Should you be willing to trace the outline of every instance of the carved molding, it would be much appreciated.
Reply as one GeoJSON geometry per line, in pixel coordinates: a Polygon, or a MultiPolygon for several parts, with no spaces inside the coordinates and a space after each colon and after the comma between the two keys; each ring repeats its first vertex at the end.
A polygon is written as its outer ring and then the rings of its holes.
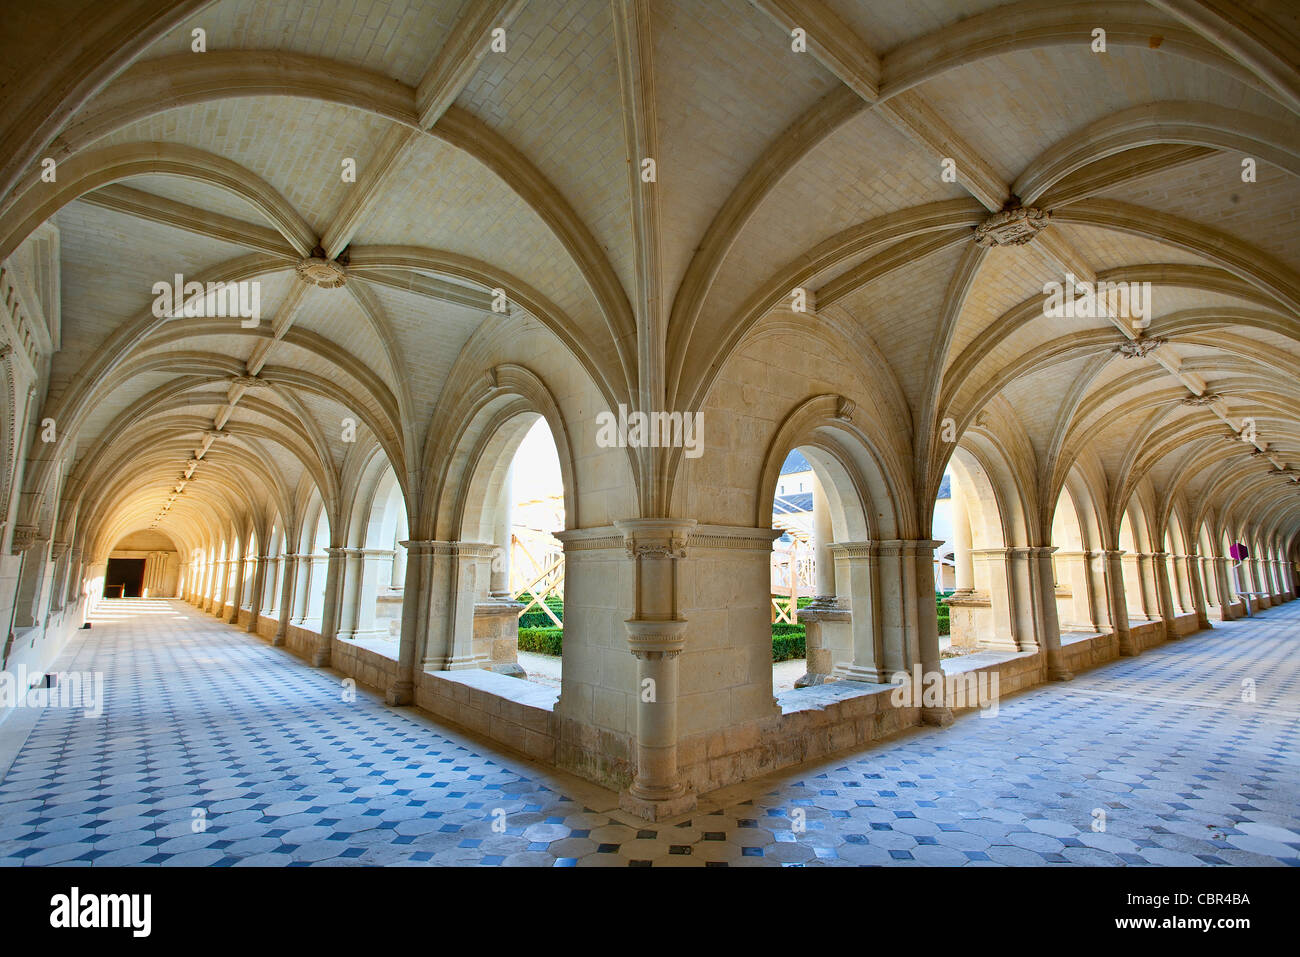
{"type": "Polygon", "coordinates": [[[615,522],[615,527],[623,533],[626,553],[629,558],[685,558],[688,542],[696,521],[681,519],[637,519],[615,522]]]}
{"type": "Polygon", "coordinates": [[[623,535],[611,535],[603,537],[580,539],[576,538],[568,539],[561,538],[565,554],[573,552],[591,550],[605,550],[624,549],[626,544],[623,535]]]}
{"type": "Polygon", "coordinates": [[[1159,337],[1151,338],[1141,337],[1130,340],[1126,340],[1115,347],[1111,351],[1120,355],[1124,358],[1144,358],[1168,341],[1164,338],[1159,337]]]}
{"type": "Polygon", "coordinates": [[[295,266],[296,275],[304,283],[322,288],[340,288],[347,282],[347,271],[344,265],[336,260],[327,259],[323,254],[308,257],[298,262],[295,266]]]}
{"type": "Polygon", "coordinates": [[[639,540],[633,536],[625,539],[625,548],[628,558],[656,557],[681,558],[686,558],[688,538],[685,534],[678,535],[674,534],[665,539],[639,540]]]}
{"type": "Polygon", "coordinates": [[[1205,407],[1219,401],[1223,400],[1223,396],[1219,394],[1210,392],[1206,392],[1200,395],[1195,395],[1186,397],[1180,400],[1180,405],[1192,407],[1205,407]]]}
{"type": "Polygon", "coordinates": [[[1051,213],[1037,208],[1017,205],[992,214],[983,222],[975,228],[975,241],[977,245],[990,248],[996,246],[1020,246],[1029,243],[1035,236],[1049,225],[1051,213]]]}

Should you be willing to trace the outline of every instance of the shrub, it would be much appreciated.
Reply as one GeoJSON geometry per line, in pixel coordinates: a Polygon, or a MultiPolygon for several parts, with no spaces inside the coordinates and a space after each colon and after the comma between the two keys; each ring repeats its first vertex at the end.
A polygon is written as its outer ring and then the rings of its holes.
{"type": "Polygon", "coordinates": [[[806,657],[806,638],[804,625],[777,624],[772,626],[773,631],[772,644],[772,661],[776,662],[806,657]]]}
{"type": "Polygon", "coordinates": [[[520,627],[518,646],[520,650],[555,656],[562,656],[562,648],[563,628],[553,627],[520,627]]]}
{"type": "MultiPolygon", "coordinates": [[[[552,628],[556,627],[548,615],[538,607],[535,606],[520,618],[519,623],[520,628],[552,628]]],[[[563,600],[557,596],[552,595],[545,599],[547,606],[554,612],[561,622],[563,621],[563,600]]],[[[532,598],[525,595],[515,599],[526,605],[532,598]]]]}
{"type": "MultiPolygon", "coordinates": [[[[806,634],[804,625],[791,625],[783,623],[772,625],[772,661],[776,662],[806,657],[806,634]]],[[[562,656],[563,629],[555,627],[521,627],[519,631],[518,649],[522,651],[558,656],[562,656]]]]}
{"type": "Polygon", "coordinates": [[[938,623],[938,634],[941,636],[949,635],[951,628],[950,620],[951,610],[949,606],[943,602],[943,599],[954,593],[950,591],[946,592],[940,592],[936,591],[936,607],[938,623]]]}

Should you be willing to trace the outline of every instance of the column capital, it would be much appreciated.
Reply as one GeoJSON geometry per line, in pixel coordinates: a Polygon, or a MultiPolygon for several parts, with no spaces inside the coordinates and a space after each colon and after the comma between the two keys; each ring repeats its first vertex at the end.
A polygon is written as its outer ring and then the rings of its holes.
{"type": "Polygon", "coordinates": [[[489,543],[433,540],[409,540],[398,542],[411,554],[437,555],[461,557],[491,558],[498,552],[499,546],[489,543]]]}
{"type": "Polygon", "coordinates": [[[1008,550],[1012,557],[1029,556],[1038,556],[1045,555],[1050,556],[1058,551],[1058,546],[1043,545],[1041,546],[1012,546],[1008,550]]]}
{"type": "Polygon", "coordinates": [[[688,622],[684,620],[673,620],[663,621],[630,619],[625,621],[628,632],[628,642],[633,657],[660,656],[675,657],[683,650],[685,643],[685,634],[688,622]]]}
{"type": "Polygon", "coordinates": [[[623,535],[627,556],[631,558],[685,558],[690,533],[698,523],[693,519],[633,519],[616,521],[614,525],[623,535]]]}
{"type": "Polygon", "coordinates": [[[925,550],[932,550],[942,545],[942,541],[923,539],[894,539],[890,540],[872,540],[871,543],[878,554],[896,554],[908,556],[914,556],[925,550]]]}

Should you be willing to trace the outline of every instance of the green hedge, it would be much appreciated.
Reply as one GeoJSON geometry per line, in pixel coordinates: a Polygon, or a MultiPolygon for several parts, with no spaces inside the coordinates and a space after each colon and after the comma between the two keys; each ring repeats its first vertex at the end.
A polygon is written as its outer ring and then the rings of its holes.
{"type": "MultiPolygon", "coordinates": [[[[774,662],[806,657],[806,642],[804,625],[777,624],[772,626],[772,658],[774,662]]],[[[563,628],[553,627],[521,627],[519,629],[518,650],[556,656],[562,655],[563,628]]]]}
{"type": "MultiPolygon", "coordinates": [[[[529,628],[552,628],[556,627],[548,615],[538,607],[535,606],[520,618],[519,623],[520,629],[529,628]]],[[[552,595],[545,599],[547,606],[554,612],[561,622],[563,621],[563,600],[557,596],[552,595]]],[[[532,599],[526,594],[515,599],[525,605],[532,599]]]]}
{"type": "Polygon", "coordinates": [[[950,622],[950,607],[941,600],[951,594],[951,592],[940,593],[936,592],[936,606],[938,622],[938,634],[942,636],[950,634],[951,627],[950,622]]]}
{"type": "Polygon", "coordinates": [[[806,657],[806,642],[804,626],[800,625],[795,626],[783,624],[773,625],[772,652],[772,661],[776,662],[806,657]],[[782,633],[776,630],[782,628],[782,633]]]}
{"type": "Polygon", "coordinates": [[[553,627],[520,627],[518,644],[519,650],[556,656],[560,656],[562,652],[562,646],[563,628],[553,627]]]}

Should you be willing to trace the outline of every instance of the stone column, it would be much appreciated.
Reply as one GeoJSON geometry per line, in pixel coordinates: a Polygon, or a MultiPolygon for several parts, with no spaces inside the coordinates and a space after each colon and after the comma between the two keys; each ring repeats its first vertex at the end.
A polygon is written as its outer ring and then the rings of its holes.
{"type": "MultiPolygon", "coordinates": [[[[978,579],[987,583],[988,616],[989,624],[988,634],[984,634],[981,627],[979,647],[993,650],[1015,652],[1030,649],[1021,647],[1021,635],[1032,635],[1032,629],[1021,628],[1017,620],[1018,613],[1014,580],[1014,558],[1012,548],[995,547],[972,550],[973,563],[980,565],[978,579]]],[[[1027,578],[1023,584],[1027,590],[1027,578]]]]}
{"type": "Polygon", "coordinates": [[[1194,548],[1190,554],[1184,557],[1185,564],[1184,571],[1188,583],[1192,605],[1197,617],[1197,630],[1203,630],[1211,627],[1208,616],[1208,611],[1205,593],[1203,586],[1203,566],[1201,558],[1194,548]]]}
{"type": "Polygon", "coordinates": [[[343,563],[342,588],[337,615],[338,625],[336,632],[337,637],[343,640],[350,640],[356,636],[364,572],[363,550],[359,548],[341,549],[343,563]]]}
{"type": "Polygon", "coordinates": [[[972,544],[972,534],[965,497],[960,491],[955,473],[950,482],[950,495],[954,542],[955,584],[955,595],[966,596],[974,592],[974,578],[972,544]]]}
{"type": "Polygon", "coordinates": [[[1192,557],[1199,575],[1199,588],[1207,610],[1218,610],[1218,590],[1215,582],[1213,558],[1205,555],[1196,554],[1192,557]]]}
{"type": "Polygon", "coordinates": [[[434,550],[443,543],[428,540],[418,541],[412,540],[399,543],[406,551],[406,559],[403,595],[403,605],[397,670],[393,682],[386,691],[385,700],[391,707],[413,704],[417,675],[417,663],[424,658],[423,639],[429,613],[429,596],[425,585],[431,581],[431,569],[434,550]]]}
{"type": "Polygon", "coordinates": [[[1154,574],[1159,614],[1162,620],[1166,640],[1176,640],[1180,637],[1177,626],[1177,612],[1174,602],[1168,570],[1168,553],[1160,552],[1150,555],[1150,564],[1154,574]]]}
{"type": "Polygon", "coordinates": [[[1231,607],[1233,603],[1233,589],[1230,577],[1229,558],[1217,556],[1212,559],[1215,565],[1215,579],[1219,602],[1219,616],[1221,621],[1229,621],[1237,617],[1231,607]]]}
{"type": "Polygon", "coordinates": [[[810,605],[797,610],[797,620],[805,626],[806,650],[806,673],[795,681],[795,688],[814,686],[831,680],[835,665],[836,629],[849,630],[853,619],[849,609],[837,607],[833,598],[826,602],[816,598],[810,605]]]}
{"type": "Polygon", "coordinates": [[[1144,615],[1149,620],[1156,620],[1164,617],[1161,607],[1155,567],[1154,554],[1150,553],[1139,553],[1135,555],[1141,594],[1141,601],[1144,615]]]}
{"type": "Polygon", "coordinates": [[[205,612],[209,610],[211,605],[211,595],[215,587],[216,561],[205,561],[200,581],[198,608],[205,612]]]}
{"type": "Polygon", "coordinates": [[[232,563],[232,569],[234,580],[231,595],[231,610],[225,619],[228,623],[237,624],[242,601],[244,587],[246,554],[242,552],[232,563]]]}
{"type": "Polygon", "coordinates": [[[1048,679],[1059,681],[1070,681],[1074,676],[1066,667],[1061,649],[1059,619],[1057,609],[1053,553],[1057,550],[1051,546],[1039,546],[1025,549],[1030,567],[1030,587],[1037,600],[1035,619],[1035,636],[1037,644],[1044,654],[1048,679]]]}
{"type": "Polygon", "coordinates": [[[84,570],[82,559],[82,548],[78,546],[71,550],[69,562],[69,572],[66,583],[66,602],[70,604],[79,604],[83,584],[84,570]]]}
{"type": "Polygon", "coordinates": [[[264,593],[268,572],[271,565],[271,556],[258,556],[255,560],[255,565],[253,581],[253,588],[249,620],[245,630],[249,633],[256,633],[262,610],[264,593]]]}
{"type": "Polygon", "coordinates": [[[44,581],[47,571],[51,542],[48,536],[42,537],[34,526],[16,526],[12,543],[14,553],[23,555],[13,621],[14,629],[25,629],[43,625],[44,610],[38,607],[44,588],[44,581]]]}
{"type": "Polygon", "coordinates": [[[493,533],[494,543],[502,549],[500,556],[493,559],[490,580],[490,596],[498,600],[513,601],[514,597],[510,588],[510,576],[512,525],[512,497],[514,466],[513,461],[507,471],[498,498],[493,533]]]}
{"type": "Polygon", "coordinates": [[[404,587],[406,571],[407,549],[396,542],[393,553],[393,562],[389,580],[391,588],[404,587]]]}
{"type": "MultiPolygon", "coordinates": [[[[924,674],[936,674],[943,677],[938,640],[934,572],[934,551],[942,542],[928,540],[902,542],[902,553],[905,569],[909,559],[914,570],[911,581],[917,637],[916,653],[924,674]]],[[[938,706],[922,706],[921,711],[922,722],[930,725],[945,726],[952,724],[955,719],[946,699],[945,689],[945,700],[938,706]]],[[[947,680],[941,680],[940,687],[947,688],[947,680]]]]}
{"type": "Polygon", "coordinates": [[[819,478],[814,471],[812,476],[813,542],[815,577],[815,601],[822,606],[833,606],[837,594],[834,561],[831,550],[834,536],[828,500],[819,478]]]}
{"type": "Polygon", "coordinates": [[[344,577],[344,564],[348,557],[349,549],[332,547],[327,549],[326,576],[319,636],[312,658],[312,667],[329,667],[332,657],[332,645],[337,629],[340,595],[344,577]]]}
{"type": "Polygon", "coordinates": [[[1101,551],[1087,551],[1082,553],[1083,579],[1086,596],[1089,619],[1094,630],[1101,632],[1106,630],[1107,623],[1110,619],[1107,595],[1105,572],[1106,554],[1101,551]]]}
{"type": "Polygon", "coordinates": [[[915,568],[913,543],[905,540],[886,540],[855,544],[868,546],[849,556],[850,592],[854,615],[854,665],[849,677],[868,682],[890,682],[898,674],[910,674],[913,663],[920,660],[915,593],[915,568]],[[867,608],[859,608],[865,597],[867,608]]]}
{"type": "Polygon", "coordinates": [[[376,620],[378,593],[382,577],[391,576],[391,570],[395,557],[394,551],[382,549],[364,549],[362,555],[362,577],[357,602],[357,610],[354,637],[387,637],[387,630],[381,631],[376,627],[376,620]]]}
{"type": "Polygon", "coordinates": [[[309,608],[309,596],[308,591],[312,568],[312,556],[308,554],[298,554],[293,556],[293,572],[295,580],[292,592],[293,598],[293,605],[289,620],[290,625],[301,626],[308,616],[309,608]]]}
{"type": "MultiPolygon", "coordinates": [[[[480,592],[481,573],[490,577],[490,562],[497,548],[489,542],[432,542],[420,586],[426,593],[427,615],[419,620],[422,631],[423,654],[422,667],[429,671],[474,669],[490,664],[489,654],[476,652],[473,639],[475,606],[480,592]]],[[[404,600],[403,613],[404,630],[406,607],[404,600]]]]}
{"type": "Polygon", "coordinates": [[[1129,614],[1124,579],[1124,552],[1120,550],[1104,550],[1106,586],[1110,601],[1110,618],[1113,631],[1117,638],[1120,656],[1136,656],[1138,652],[1129,628],[1129,614]]]}
{"type": "Polygon", "coordinates": [[[277,627],[271,643],[276,647],[284,646],[287,640],[287,631],[296,602],[297,574],[297,556],[286,552],[283,556],[283,570],[281,578],[281,594],[277,627]]]}
{"type": "Polygon", "coordinates": [[[205,611],[210,614],[219,615],[224,604],[225,589],[227,581],[229,560],[222,560],[214,563],[212,586],[205,611]]]}
{"type": "Polygon", "coordinates": [[[51,613],[60,612],[65,605],[66,581],[70,556],[69,555],[69,543],[56,541],[51,543],[51,558],[53,565],[53,573],[51,597],[49,608],[51,613]]]}
{"type": "Polygon", "coordinates": [[[630,651],[637,661],[638,695],[636,739],[637,767],[633,782],[620,796],[620,807],[649,821],[659,820],[692,810],[696,805],[696,794],[687,790],[680,777],[677,764],[677,716],[678,658],[685,644],[687,622],[680,614],[681,601],[678,592],[678,562],[686,557],[688,535],[697,522],[687,519],[637,519],[614,523],[624,536],[628,557],[634,561],[635,616],[626,621],[630,651]]]}
{"type": "Polygon", "coordinates": [[[808,672],[800,686],[820,683],[827,679],[818,677],[824,663],[835,678],[871,683],[887,683],[894,673],[907,670],[902,605],[902,577],[895,548],[890,554],[888,574],[881,574],[878,542],[832,543],[829,550],[838,566],[835,579],[837,588],[842,584],[846,594],[843,602],[836,596],[829,602],[816,601],[798,613],[798,620],[808,620],[807,635],[815,635],[809,645],[808,672]],[[886,616],[886,607],[894,613],[886,616]]]}

